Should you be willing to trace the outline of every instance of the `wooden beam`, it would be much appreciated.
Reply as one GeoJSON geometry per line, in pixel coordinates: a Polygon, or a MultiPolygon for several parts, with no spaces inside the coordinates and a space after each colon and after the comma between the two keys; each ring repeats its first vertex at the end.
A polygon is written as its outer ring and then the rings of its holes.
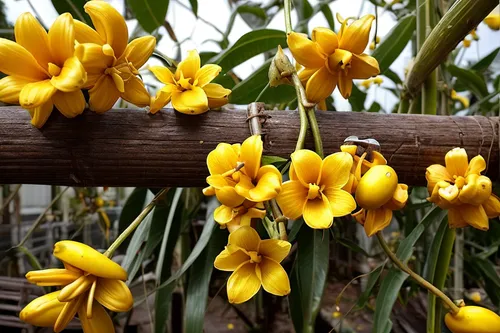
{"type": "MultiPolygon", "coordinates": [[[[74,119],[67,119],[55,111],[41,131],[30,125],[28,113],[18,107],[2,107],[0,111],[0,184],[39,184],[85,186],[121,186],[162,187],[169,186],[204,187],[207,174],[206,156],[220,142],[238,143],[246,139],[250,134],[244,110],[226,111],[212,111],[199,116],[188,116],[169,110],[163,110],[154,116],[142,110],[118,109],[99,115],[88,111],[74,119]]],[[[451,147],[465,147],[470,157],[479,153],[484,156],[488,164],[488,175],[497,180],[499,160],[498,117],[488,118],[480,116],[468,117],[360,113],[356,112],[318,112],[317,116],[324,143],[325,153],[329,154],[337,151],[345,138],[352,135],[362,138],[373,137],[380,142],[383,154],[398,173],[400,181],[412,185],[425,185],[425,168],[434,163],[444,163],[444,155],[451,147]]],[[[293,152],[299,129],[299,115],[293,111],[266,111],[269,117],[263,125],[265,145],[265,154],[286,157],[293,152]]],[[[312,139],[305,145],[312,148],[312,139]]]]}

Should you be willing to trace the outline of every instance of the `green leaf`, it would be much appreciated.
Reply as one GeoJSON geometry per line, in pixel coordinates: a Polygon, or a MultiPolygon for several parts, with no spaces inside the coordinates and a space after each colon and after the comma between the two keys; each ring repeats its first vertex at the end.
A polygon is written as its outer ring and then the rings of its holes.
{"type": "Polygon", "coordinates": [[[301,218],[298,219],[293,221],[291,229],[288,235],[289,242],[292,243],[296,240],[298,233],[303,225],[304,223],[303,219],[301,218]]]}
{"type": "Polygon", "coordinates": [[[192,10],[193,14],[197,17],[198,17],[198,1],[196,0],[189,0],[192,10]]]}
{"type": "Polygon", "coordinates": [[[368,278],[365,289],[361,294],[358,299],[353,310],[359,310],[365,307],[368,301],[372,291],[382,272],[387,262],[383,262],[373,270],[369,273],[368,278]]]}
{"type": "Polygon", "coordinates": [[[373,257],[373,255],[371,255],[368,253],[355,242],[347,238],[335,238],[335,241],[353,251],[361,254],[367,257],[373,257]]]}
{"type": "MultiPolygon", "coordinates": [[[[135,219],[142,211],[144,207],[146,198],[148,192],[148,188],[135,188],[129,196],[126,201],[122,209],[119,220],[118,231],[120,235],[135,219]]],[[[126,248],[130,240],[126,239],[119,248],[126,248]]]]}
{"type": "Polygon", "coordinates": [[[372,55],[379,62],[380,72],[383,74],[397,58],[411,39],[416,28],[416,18],[414,14],[411,14],[399,20],[398,22],[377,47],[372,55]]]}
{"type": "Polygon", "coordinates": [[[478,71],[480,72],[488,69],[495,59],[500,51],[500,47],[498,47],[490,53],[481,59],[476,63],[470,67],[471,70],[478,71]]]}
{"type": "Polygon", "coordinates": [[[496,288],[500,288],[500,277],[496,271],[495,266],[488,260],[486,260],[476,257],[473,260],[475,264],[479,269],[482,273],[483,276],[491,281],[496,287],[496,288]]]}
{"type": "Polygon", "coordinates": [[[231,47],[210,60],[209,63],[219,64],[222,68],[222,73],[226,72],[238,65],[255,56],[264,52],[275,49],[279,45],[285,48],[286,46],[286,35],[284,31],[269,29],[261,29],[252,31],[244,35],[231,47]]]}
{"type": "Polygon", "coordinates": [[[300,32],[307,33],[308,29],[308,24],[309,20],[315,13],[313,8],[309,2],[310,1],[304,0],[294,0],[293,3],[297,13],[299,23],[298,21],[296,28],[294,30],[298,32],[300,32]]]}
{"type": "Polygon", "coordinates": [[[328,3],[324,3],[326,4],[320,4],[320,9],[329,25],[329,27],[333,32],[335,29],[335,21],[331,10],[328,3]]]}
{"type": "Polygon", "coordinates": [[[185,329],[184,333],[196,333],[203,332],[204,317],[206,309],[211,276],[214,266],[214,261],[216,257],[224,248],[227,243],[228,237],[227,231],[222,229],[216,229],[213,234],[208,245],[201,254],[195,261],[190,269],[189,281],[187,290],[184,323],[185,329]]]}
{"type": "Polygon", "coordinates": [[[244,4],[239,6],[234,9],[229,18],[228,24],[225,32],[223,36],[222,47],[224,49],[227,47],[228,41],[227,39],[234,25],[235,20],[238,13],[246,23],[253,29],[264,25],[267,20],[267,13],[261,8],[257,6],[244,4]],[[263,25],[258,25],[261,21],[263,25]],[[251,17],[255,17],[252,20],[251,17]]]}
{"type": "Polygon", "coordinates": [[[313,332],[315,319],[318,312],[325,285],[328,269],[329,247],[329,232],[324,230],[315,230],[305,226],[297,236],[297,240],[298,244],[296,260],[291,275],[291,293],[289,297],[291,315],[296,332],[313,332]]]}
{"type": "Polygon", "coordinates": [[[401,79],[398,74],[393,71],[389,68],[388,68],[384,71],[383,75],[384,75],[391,80],[396,84],[403,84],[402,80],[401,79]]]}
{"type": "Polygon", "coordinates": [[[364,92],[359,89],[357,85],[353,84],[352,86],[352,90],[351,95],[348,100],[351,105],[352,109],[352,111],[363,111],[364,109],[364,105],[367,95],[368,94],[364,92]]]}
{"type": "Polygon", "coordinates": [[[280,164],[288,162],[288,160],[284,158],[277,156],[268,156],[264,155],[261,159],[261,163],[264,167],[264,165],[276,164],[280,164]]]}
{"type": "Polygon", "coordinates": [[[152,33],[156,29],[163,25],[168,9],[169,4],[169,0],[126,0],[132,12],[139,23],[148,33],[152,33]]]}
{"type": "Polygon", "coordinates": [[[92,22],[89,15],[84,11],[84,7],[85,3],[90,0],[52,0],[52,3],[58,14],[62,14],[68,12],[72,15],[74,19],[77,19],[91,26],[92,26],[92,22]]]}
{"type": "MultiPolygon", "coordinates": [[[[376,301],[374,319],[374,332],[384,332],[387,324],[387,320],[390,316],[393,307],[401,287],[408,276],[409,275],[394,267],[392,267],[384,278],[380,287],[376,301]]],[[[435,206],[428,212],[422,220],[400,244],[396,253],[396,255],[401,261],[406,262],[411,256],[413,251],[413,247],[420,237],[430,224],[441,220],[446,216],[447,212],[440,209],[439,207],[435,206]]]]}
{"type": "Polygon", "coordinates": [[[482,98],[488,95],[488,90],[485,82],[483,77],[472,70],[466,69],[461,68],[454,65],[448,65],[447,68],[448,72],[453,76],[457,78],[457,81],[463,85],[475,95],[479,98],[482,98]]]}
{"type": "Polygon", "coordinates": [[[376,113],[380,112],[382,108],[380,104],[377,102],[373,102],[369,109],[368,108],[368,112],[376,113]]]}

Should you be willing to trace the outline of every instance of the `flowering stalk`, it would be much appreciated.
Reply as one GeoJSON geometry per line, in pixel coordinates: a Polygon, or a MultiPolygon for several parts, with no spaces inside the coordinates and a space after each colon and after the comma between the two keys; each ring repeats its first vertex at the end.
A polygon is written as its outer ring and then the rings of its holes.
{"type": "Polygon", "coordinates": [[[459,310],[458,306],[447,296],[444,293],[422,277],[413,271],[407,266],[397,258],[397,257],[390,249],[383,236],[380,230],[376,235],[383,250],[396,266],[404,272],[408,274],[418,283],[423,287],[431,292],[441,299],[445,304],[447,304],[453,314],[458,314],[459,310]]]}

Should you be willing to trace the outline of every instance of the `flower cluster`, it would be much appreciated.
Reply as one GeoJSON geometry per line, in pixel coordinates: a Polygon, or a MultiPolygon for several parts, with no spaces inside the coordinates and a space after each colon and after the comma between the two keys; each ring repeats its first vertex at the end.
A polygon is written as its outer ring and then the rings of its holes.
{"type": "Polygon", "coordinates": [[[455,228],[464,227],[468,225],[481,230],[489,230],[489,218],[494,218],[500,216],[500,201],[498,197],[492,193],[492,181],[487,177],[480,174],[486,169],[486,163],[484,159],[481,155],[476,156],[469,161],[465,149],[461,148],[454,148],[445,155],[445,166],[437,164],[432,165],[427,168],[426,177],[428,183],[427,187],[430,196],[428,200],[442,208],[448,210],[448,222],[450,227],[455,228]]]}
{"type": "Polygon", "coordinates": [[[133,296],[124,282],[127,278],[127,273],[122,267],[94,249],[84,244],[72,241],[60,241],[54,245],[53,255],[64,263],[64,269],[50,269],[27,272],[26,277],[29,282],[42,286],[60,286],[62,289],[37,298],[27,305],[19,314],[20,319],[33,325],[44,327],[53,327],[55,332],[60,332],[65,328],[77,313],[85,333],[106,332],[114,332],[114,325],[105,308],[117,312],[127,312],[133,307],[133,296]]]}
{"type": "Polygon", "coordinates": [[[94,0],[86,2],[84,10],[90,17],[95,29],[75,19],[68,13],[60,15],[47,33],[30,12],[20,15],[15,24],[15,42],[0,37],[0,71],[9,76],[0,80],[0,101],[10,104],[19,104],[29,112],[34,126],[41,128],[50,116],[54,106],[66,117],[72,118],[82,113],[86,106],[86,102],[82,89],[88,90],[90,110],[101,114],[110,110],[119,98],[140,107],[151,107],[151,112],[155,113],[172,100],[173,107],[180,112],[191,114],[197,114],[205,112],[209,109],[227,104],[230,91],[217,84],[210,83],[222,69],[215,65],[205,65],[200,70],[200,59],[196,51],[191,51],[187,59],[180,63],[174,75],[166,68],[156,66],[152,70],[156,77],[167,85],[152,98],[139,76],[139,70],[151,56],[156,45],[156,38],[152,36],[144,36],[128,42],[129,35],[126,21],[108,2],[94,0]]]}
{"type": "Polygon", "coordinates": [[[369,35],[372,23],[375,18],[373,15],[367,15],[347,25],[348,19],[340,21],[342,25],[338,35],[328,28],[315,28],[312,33],[312,40],[308,39],[307,35],[293,32],[288,35],[288,45],[295,59],[302,67],[298,73],[300,79],[305,85],[307,99],[312,102],[318,103],[330,96],[337,86],[343,97],[347,99],[351,95],[353,79],[367,79],[380,73],[378,62],[375,58],[363,53],[368,43],[369,35]]]}

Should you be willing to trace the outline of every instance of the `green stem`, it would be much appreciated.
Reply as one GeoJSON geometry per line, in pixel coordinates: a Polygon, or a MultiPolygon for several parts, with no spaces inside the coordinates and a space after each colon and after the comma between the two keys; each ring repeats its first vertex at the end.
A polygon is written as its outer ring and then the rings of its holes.
{"type": "Polygon", "coordinates": [[[438,297],[446,304],[447,304],[453,314],[457,314],[459,311],[459,309],[455,303],[439,289],[419,275],[413,271],[397,258],[397,257],[390,249],[383,236],[381,231],[376,233],[376,234],[380,244],[382,248],[387,255],[393,262],[396,266],[409,275],[418,283],[423,287],[438,297]]]}
{"type": "Polygon", "coordinates": [[[398,113],[400,114],[404,114],[409,112],[409,107],[410,103],[408,99],[406,98],[401,98],[400,103],[398,109],[398,113]]]}
{"type": "Polygon", "coordinates": [[[293,29],[292,30],[291,15],[291,0],[285,0],[284,3],[284,11],[285,21],[286,31],[287,35],[291,33],[293,29]]]}
{"type": "Polygon", "coordinates": [[[304,107],[301,101],[300,96],[300,89],[298,86],[294,86],[296,87],[297,97],[298,107],[300,118],[300,129],[295,150],[296,151],[304,148],[305,141],[307,133],[308,125],[309,127],[308,119],[305,108],[304,107]]]}
{"type": "Polygon", "coordinates": [[[309,122],[313,135],[315,146],[316,153],[322,158],[324,157],[322,141],[318,123],[315,116],[315,112],[314,108],[308,108],[306,110],[309,122]]]}
{"type": "Polygon", "coordinates": [[[3,214],[4,209],[7,207],[14,198],[19,191],[22,185],[23,184],[18,184],[20,185],[16,185],[16,186],[13,191],[12,191],[4,202],[0,210],[0,214],[3,214]]]}
{"type": "Polygon", "coordinates": [[[113,254],[116,250],[132,233],[139,225],[148,215],[152,210],[155,206],[159,199],[168,192],[169,188],[164,188],[156,194],[156,195],[152,200],[129,226],[123,231],[111,245],[103,254],[111,258],[113,254]]]}

